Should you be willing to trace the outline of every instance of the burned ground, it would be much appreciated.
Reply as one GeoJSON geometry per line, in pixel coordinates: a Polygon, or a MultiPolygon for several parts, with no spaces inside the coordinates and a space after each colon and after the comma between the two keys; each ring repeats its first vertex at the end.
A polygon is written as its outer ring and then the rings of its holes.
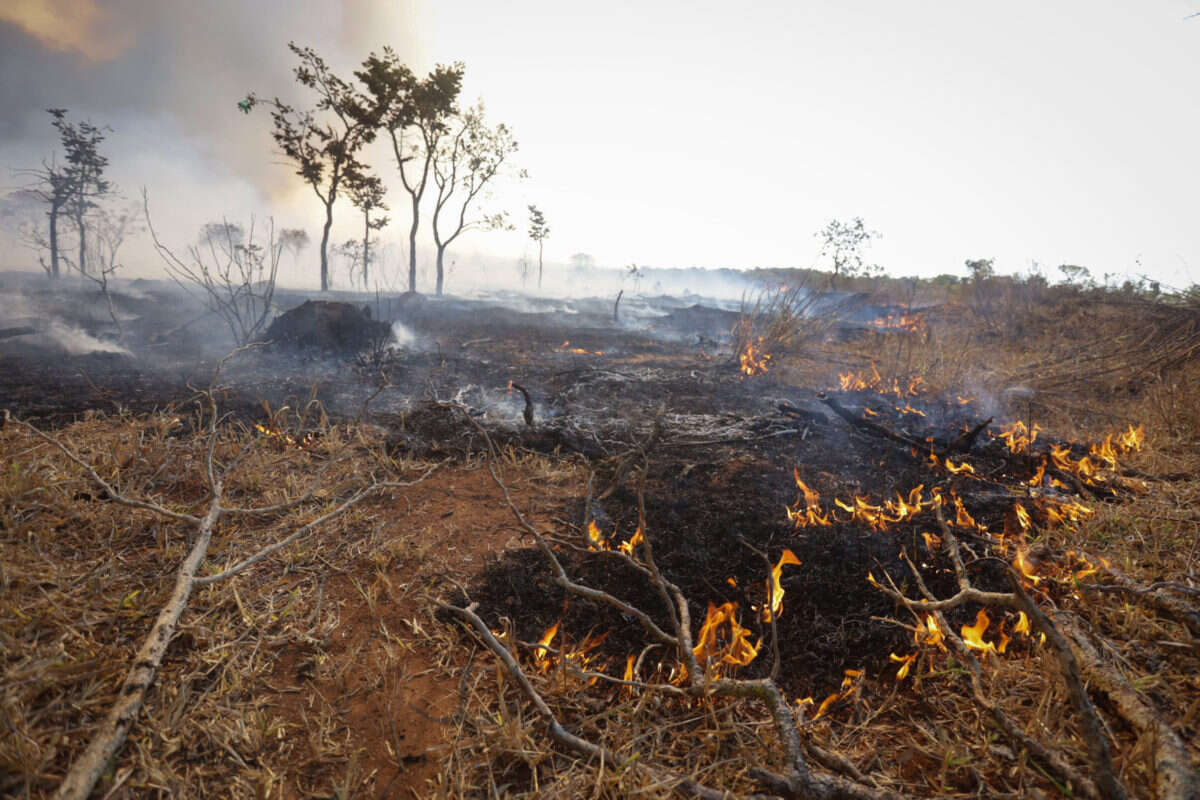
{"type": "MultiPolygon", "coordinates": [[[[948,555],[925,536],[938,534],[934,503],[958,518],[963,544],[977,552],[969,577],[979,589],[1002,591],[1015,550],[997,558],[997,537],[1026,538],[1014,507],[1033,515],[1030,559],[1067,563],[1049,516],[1084,501],[1113,525],[1109,512],[1153,493],[1178,491],[1182,463],[1165,448],[1144,471],[1112,468],[1098,485],[1072,471],[1104,430],[1122,432],[1135,418],[1103,419],[1090,438],[1040,404],[1044,430],[1035,444],[1014,448],[1001,437],[1020,418],[1032,424],[1030,391],[1002,392],[1004,381],[914,382],[910,376],[940,374],[913,353],[949,360],[936,341],[954,325],[950,309],[935,309],[932,331],[869,325],[889,310],[884,304],[777,351],[765,374],[747,375],[730,348],[737,310],[665,298],[625,302],[617,323],[607,302],[524,301],[522,312],[495,302],[407,298],[375,303],[373,316],[397,322],[398,344],[339,354],[267,345],[244,353],[224,367],[216,396],[228,419],[295,461],[298,447],[351,446],[353,428],[370,431],[372,464],[444,463],[437,481],[406,493],[392,508],[372,506],[361,529],[374,531],[346,555],[306,549],[288,587],[307,586],[302,612],[320,623],[322,601],[312,601],[322,558],[339,565],[321,589],[342,614],[324,638],[270,634],[280,647],[252,671],[251,693],[278,717],[281,730],[313,736],[313,715],[329,717],[318,730],[340,737],[338,747],[280,742],[260,762],[286,797],[322,791],[355,773],[362,794],[379,797],[436,784],[444,796],[476,793],[436,782],[471,770],[446,760],[443,735],[461,723],[468,678],[486,656],[450,628],[431,651],[415,631],[434,625],[429,596],[459,597],[452,576],[495,629],[511,625],[517,641],[534,642],[561,618],[563,647],[604,633],[595,656],[611,673],[648,643],[639,625],[605,605],[564,595],[542,555],[518,530],[482,466],[492,444],[517,484],[516,502],[552,533],[563,562],[580,581],[620,596],[667,624],[655,589],[603,550],[629,540],[638,526],[638,492],[645,500],[645,529],[661,569],[682,588],[697,625],[709,604],[736,603],[753,637],[780,650],[780,686],[793,698],[835,696],[851,671],[865,670],[885,693],[896,684],[896,657],[913,650],[913,632],[891,622],[898,605],[867,578],[912,589],[906,556],[919,563],[927,588],[938,597],[954,594],[956,578],[948,555]],[[767,568],[787,548],[800,563],[783,568],[776,643],[761,617],[767,568]],[[798,522],[812,509],[829,524],[798,522]],[[587,539],[592,521],[608,544],[587,539]],[[896,501],[919,507],[916,513],[894,511],[896,501]],[[873,356],[894,368],[873,373],[873,356]],[[812,507],[799,482],[821,498],[812,507]]],[[[190,429],[195,397],[229,343],[160,336],[167,316],[128,300],[127,353],[73,354],[21,336],[0,342],[0,406],[45,428],[71,430],[74,422],[168,410],[190,429]]],[[[895,771],[905,791],[967,793],[987,783],[961,762],[930,784],[915,765],[895,771]]],[[[1180,732],[1195,733],[1196,718],[1178,700],[1200,687],[1176,685],[1156,696],[1180,732]]],[[[1193,662],[1195,650],[1162,645],[1135,657],[1152,673],[1193,662]]],[[[10,500],[8,547],[37,525],[41,512],[10,500]]],[[[541,761],[508,771],[511,791],[536,793],[541,761]]],[[[242,597],[211,602],[260,625],[279,609],[241,608],[242,597]]],[[[19,775],[36,796],[52,786],[56,770],[43,761],[44,776],[19,775]]],[[[846,750],[872,770],[866,737],[845,733],[846,750]]],[[[251,791],[230,762],[206,777],[251,791]]],[[[981,607],[967,604],[948,612],[953,628],[970,624],[981,607]]],[[[189,771],[168,746],[173,786],[187,788],[189,771]]],[[[766,675],[770,662],[761,657],[739,672],[744,678],[766,675]]],[[[1055,586],[1045,597],[1071,604],[1070,585],[1055,586]]],[[[915,744],[904,764],[937,761],[915,744]]],[[[262,599],[288,590],[259,577],[262,599]]],[[[216,746],[186,758],[223,760],[216,746]]],[[[1022,639],[1012,651],[1035,658],[1035,646],[1022,639]]],[[[12,644],[29,633],[14,619],[12,644]]],[[[182,642],[177,658],[185,661],[196,645],[182,642]]],[[[866,714],[846,699],[849,720],[866,714]]],[[[1004,618],[998,630],[1013,634],[1014,618],[1004,618]]],[[[1130,760],[1129,775],[1149,774],[1130,760]]]]}

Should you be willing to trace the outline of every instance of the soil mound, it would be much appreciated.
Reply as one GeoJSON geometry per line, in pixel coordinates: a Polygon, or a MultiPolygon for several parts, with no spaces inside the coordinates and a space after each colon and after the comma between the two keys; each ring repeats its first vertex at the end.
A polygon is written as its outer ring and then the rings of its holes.
{"type": "Polygon", "coordinates": [[[272,322],[265,335],[265,339],[285,348],[300,349],[314,349],[344,352],[355,352],[389,341],[393,333],[389,324],[372,320],[369,308],[336,301],[309,301],[286,312],[272,322]]]}

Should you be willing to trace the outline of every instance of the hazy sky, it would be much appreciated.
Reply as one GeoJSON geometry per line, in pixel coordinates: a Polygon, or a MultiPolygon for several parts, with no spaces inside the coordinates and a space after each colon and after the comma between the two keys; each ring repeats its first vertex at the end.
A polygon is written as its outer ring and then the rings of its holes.
{"type": "MultiPolygon", "coordinates": [[[[511,235],[476,235],[454,253],[464,265],[484,253],[510,264],[524,249],[524,204],[538,203],[550,222],[547,258],[560,261],[581,250],[610,266],[812,266],[818,253],[814,233],[832,218],[861,217],[884,237],[867,254],[894,274],[962,273],[964,259],[992,257],[1004,273],[1069,262],[1103,273],[1145,273],[1176,286],[1200,281],[1200,22],[1200,0],[963,2],[835,0],[745,3],[690,2],[411,0],[153,2],[149,0],[5,0],[0,12],[0,168],[33,165],[51,146],[43,108],[59,104],[111,126],[113,174],[128,189],[147,184],[178,240],[214,216],[260,211],[318,233],[319,205],[271,152],[266,113],[242,116],[233,104],[246,92],[290,95],[288,38],[311,44],[343,68],[387,42],[420,69],[458,59],[467,65],[464,100],[485,99],[490,116],[514,128],[531,179],[503,195],[523,230],[511,235]]],[[[396,219],[384,239],[400,240],[407,220],[396,219]]],[[[378,166],[389,179],[395,170],[381,155],[378,166]]]]}

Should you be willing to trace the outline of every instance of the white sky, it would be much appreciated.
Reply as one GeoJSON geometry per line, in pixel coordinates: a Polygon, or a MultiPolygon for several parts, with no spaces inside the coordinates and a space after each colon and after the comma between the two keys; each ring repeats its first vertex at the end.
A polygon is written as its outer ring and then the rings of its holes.
{"type": "MultiPolygon", "coordinates": [[[[321,207],[271,148],[268,114],[239,115],[233,104],[247,91],[296,99],[285,42],[311,43],[342,72],[386,42],[424,71],[437,62],[466,62],[465,104],[483,97],[490,117],[514,128],[531,179],[500,195],[520,228],[513,234],[472,234],[450,252],[465,277],[481,258],[510,265],[527,250],[525,204],[541,206],[551,227],[546,259],[561,262],[584,251],[606,266],[804,267],[817,265],[817,231],[832,219],[860,216],[884,237],[866,254],[894,275],[960,273],[967,258],[994,258],[1000,272],[1022,272],[1036,259],[1053,279],[1059,263],[1082,264],[1096,274],[1147,274],[1176,287],[1200,282],[1200,21],[1200,0],[951,2],[860,0],[585,2],[566,0],[264,0],[248,9],[238,0],[213,0],[206,6],[170,0],[16,0],[0,17],[0,93],[0,167],[32,166],[54,146],[43,109],[56,104],[115,129],[110,137],[113,177],[132,194],[147,184],[168,234],[185,244],[204,221],[272,213],[281,226],[303,225],[318,240],[321,207]],[[53,16],[71,21],[55,36],[53,16]]],[[[375,166],[391,184],[392,223],[383,240],[403,240],[408,224],[394,166],[381,152],[375,166]]],[[[340,238],[358,229],[350,206],[338,209],[340,238]]]]}
{"type": "Polygon", "coordinates": [[[1176,285],[1200,282],[1200,18],[1184,21],[1200,2],[971,2],[815,0],[734,4],[700,1],[606,2],[435,0],[431,56],[468,64],[467,97],[484,96],[492,115],[514,126],[532,179],[523,193],[545,211],[553,231],[548,244],[560,257],[582,249],[611,264],[644,263],[665,266],[808,266],[817,254],[815,234],[830,218],[859,216],[884,236],[868,254],[894,274],[962,273],[965,258],[993,257],[1001,271],[1023,271],[1032,258],[1050,267],[1065,262],[1089,266],[1095,274],[1145,272],[1176,285]]]}

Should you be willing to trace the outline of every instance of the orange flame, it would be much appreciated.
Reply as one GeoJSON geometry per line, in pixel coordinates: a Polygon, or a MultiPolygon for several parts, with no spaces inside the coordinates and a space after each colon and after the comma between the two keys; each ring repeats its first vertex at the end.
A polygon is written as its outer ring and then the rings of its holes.
{"type": "Polygon", "coordinates": [[[918,626],[914,632],[914,643],[918,645],[932,645],[944,650],[946,649],[944,643],[944,635],[933,615],[926,615],[924,625],[918,626]]]}
{"type": "Polygon", "coordinates": [[[617,548],[623,553],[632,556],[635,547],[639,544],[645,542],[642,527],[639,525],[634,534],[628,541],[620,544],[617,548]]]}
{"type": "Polygon", "coordinates": [[[979,650],[985,653],[990,652],[996,652],[996,647],[994,643],[983,641],[982,635],[989,625],[990,620],[985,610],[981,609],[978,613],[974,626],[962,626],[961,635],[965,645],[969,648],[979,650]]]}
{"type": "Polygon", "coordinates": [[[764,374],[768,371],[768,363],[772,357],[771,354],[762,351],[763,337],[758,337],[757,342],[752,342],[748,340],[739,356],[741,370],[747,377],[751,377],[764,374]]]}
{"type": "Polygon", "coordinates": [[[706,618],[696,639],[693,653],[698,663],[706,669],[722,664],[726,664],[737,667],[749,665],[757,655],[761,642],[751,645],[749,639],[750,631],[739,624],[736,618],[738,607],[737,602],[727,602],[718,607],[710,602],[706,618]]]}
{"type": "Polygon", "coordinates": [[[909,673],[911,667],[918,655],[914,653],[906,656],[899,656],[894,653],[890,653],[889,657],[891,661],[899,663],[902,665],[897,672],[896,676],[896,680],[902,680],[906,678],[909,673]]]}
{"type": "Polygon", "coordinates": [[[802,563],[790,549],[784,549],[779,561],[771,570],[771,576],[767,583],[767,592],[770,599],[769,606],[763,609],[763,620],[769,623],[773,618],[777,620],[782,612],[784,591],[781,585],[781,575],[783,566],[789,564],[798,566],[802,563]]]}
{"type": "Polygon", "coordinates": [[[539,671],[545,672],[550,668],[552,661],[548,649],[558,632],[562,620],[560,619],[547,629],[539,639],[539,646],[535,648],[533,656],[535,664],[539,671]]]}
{"type": "Polygon", "coordinates": [[[1013,562],[1013,566],[1027,579],[1036,585],[1042,579],[1035,574],[1035,569],[1025,557],[1025,551],[1019,549],[1013,562]]]}
{"type": "Polygon", "coordinates": [[[596,524],[595,519],[589,522],[587,530],[587,536],[589,540],[589,549],[593,550],[608,549],[607,540],[603,535],[596,524]]]}
{"type": "Polygon", "coordinates": [[[1023,421],[1017,420],[998,434],[997,438],[1004,440],[1010,451],[1017,454],[1029,451],[1033,443],[1037,438],[1041,428],[1036,422],[1030,430],[1023,421]]]}
{"type": "Polygon", "coordinates": [[[805,509],[800,511],[800,498],[799,496],[793,506],[786,509],[788,518],[794,523],[795,527],[828,526],[832,524],[827,516],[821,509],[819,494],[806,485],[799,475],[798,470],[794,468],[794,480],[804,499],[805,509]]]}

